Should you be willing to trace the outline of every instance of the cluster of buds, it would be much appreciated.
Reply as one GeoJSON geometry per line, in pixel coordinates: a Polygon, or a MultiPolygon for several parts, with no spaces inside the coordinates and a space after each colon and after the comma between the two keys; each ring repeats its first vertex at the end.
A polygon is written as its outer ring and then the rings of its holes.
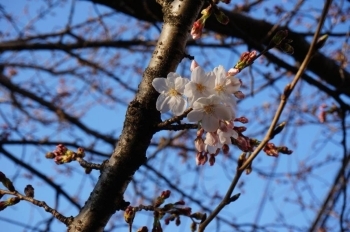
{"type": "Polygon", "coordinates": [[[213,13],[213,9],[210,4],[207,8],[202,10],[201,14],[202,14],[201,18],[194,22],[194,23],[191,30],[191,35],[194,40],[198,39],[202,36],[202,32],[206,21],[211,15],[213,13]]]}
{"type": "Polygon", "coordinates": [[[246,52],[242,53],[239,60],[235,66],[234,67],[234,68],[239,70],[240,71],[252,64],[257,57],[257,52],[255,51],[251,51],[253,52],[246,52]]]}
{"type": "MultiPolygon", "coordinates": [[[[202,36],[202,32],[206,21],[213,13],[217,21],[222,24],[226,25],[229,21],[229,19],[215,4],[218,4],[219,1],[213,1],[214,4],[211,4],[206,8],[202,10],[201,14],[202,14],[201,18],[194,22],[194,23],[191,30],[191,35],[194,40],[198,39],[202,36]]],[[[229,0],[219,0],[227,4],[231,1],[229,0]]]]}
{"type": "Polygon", "coordinates": [[[292,154],[293,151],[289,150],[286,146],[282,146],[278,147],[276,146],[272,143],[267,143],[263,150],[268,156],[271,156],[278,157],[279,152],[280,153],[289,155],[292,154]]]}
{"type": "Polygon", "coordinates": [[[68,163],[77,159],[78,158],[82,158],[85,156],[85,152],[83,148],[79,147],[77,150],[77,152],[74,152],[65,147],[63,144],[60,144],[56,146],[56,150],[52,151],[54,152],[49,152],[46,154],[46,158],[50,159],[54,159],[57,164],[61,164],[68,163]]]}
{"type": "Polygon", "coordinates": [[[204,165],[208,161],[211,166],[215,164],[215,158],[219,153],[221,149],[226,156],[229,152],[229,147],[228,145],[232,143],[238,147],[243,151],[252,151],[252,147],[250,139],[242,134],[247,128],[243,126],[238,127],[234,126],[233,122],[240,122],[244,124],[249,122],[246,117],[240,117],[235,119],[232,121],[220,121],[220,128],[215,132],[207,132],[205,140],[203,138],[204,130],[202,128],[197,131],[197,136],[195,140],[195,146],[197,151],[196,158],[196,165],[204,165]]]}
{"type": "MultiPolygon", "coordinates": [[[[136,207],[128,206],[124,213],[124,218],[126,222],[130,225],[132,224],[134,218],[137,211],[146,210],[150,210],[154,212],[154,218],[152,232],[163,232],[160,220],[166,215],[170,215],[165,219],[165,224],[168,225],[173,220],[177,226],[181,224],[180,216],[186,216],[191,217],[191,208],[187,207],[184,207],[185,203],[183,200],[178,201],[174,203],[170,203],[163,205],[165,199],[169,198],[171,193],[170,190],[167,190],[162,192],[160,196],[158,196],[153,205],[145,206],[141,205],[136,207]]],[[[138,230],[141,231],[148,231],[147,227],[143,227],[138,230]]]]}
{"type": "Polygon", "coordinates": [[[171,193],[171,191],[169,190],[164,190],[166,191],[162,191],[161,195],[157,197],[153,205],[155,206],[153,207],[158,207],[164,203],[165,199],[169,198],[171,193]]]}
{"type": "Polygon", "coordinates": [[[246,136],[241,133],[238,133],[238,137],[236,138],[231,138],[231,140],[232,144],[236,146],[241,150],[245,152],[252,152],[255,146],[254,140],[246,136]]]}

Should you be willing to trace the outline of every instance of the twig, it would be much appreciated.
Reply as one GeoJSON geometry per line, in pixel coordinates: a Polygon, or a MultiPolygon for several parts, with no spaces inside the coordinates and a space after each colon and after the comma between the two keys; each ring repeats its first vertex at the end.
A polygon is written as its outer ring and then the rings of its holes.
{"type": "Polygon", "coordinates": [[[327,0],[324,7],[318,26],[314,35],[314,37],[307,54],[292,82],[286,86],[283,94],[278,108],[275,114],[269,129],[264,138],[259,145],[243,164],[242,166],[238,168],[229,188],[224,198],[204,222],[201,223],[198,230],[199,232],[203,232],[208,224],[212,221],[225,206],[230,203],[230,199],[234,189],[236,186],[240,177],[245,169],[249,166],[259,153],[272,137],[275,127],[291,93],[295,87],[313,56],[315,51],[315,47],[324,21],[332,0],[327,0]]]}
{"type": "Polygon", "coordinates": [[[35,199],[34,198],[25,196],[16,191],[1,190],[0,188],[0,194],[6,195],[4,194],[12,195],[17,197],[21,200],[24,200],[29,202],[37,206],[44,208],[45,210],[46,211],[52,214],[53,216],[66,225],[68,225],[72,222],[73,218],[74,217],[66,217],[64,216],[56,210],[47,205],[44,201],[40,201],[35,199]]]}
{"type": "Polygon", "coordinates": [[[156,126],[157,131],[161,130],[170,125],[176,122],[180,122],[182,119],[186,117],[188,113],[192,111],[192,108],[188,108],[190,109],[185,110],[181,115],[175,116],[174,117],[164,121],[160,123],[156,126]]]}

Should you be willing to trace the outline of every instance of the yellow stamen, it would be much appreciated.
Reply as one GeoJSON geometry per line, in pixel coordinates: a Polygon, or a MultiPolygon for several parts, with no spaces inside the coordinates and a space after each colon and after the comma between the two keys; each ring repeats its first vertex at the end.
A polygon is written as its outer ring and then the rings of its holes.
{"type": "Polygon", "coordinates": [[[182,95],[173,88],[171,88],[168,93],[169,93],[169,95],[174,97],[180,95],[182,95]]]}
{"type": "Polygon", "coordinates": [[[213,114],[214,110],[214,109],[213,105],[206,105],[205,107],[204,105],[204,110],[206,114],[213,114]]]}
{"type": "Polygon", "coordinates": [[[196,90],[201,93],[207,88],[201,84],[196,84],[196,90]]]}

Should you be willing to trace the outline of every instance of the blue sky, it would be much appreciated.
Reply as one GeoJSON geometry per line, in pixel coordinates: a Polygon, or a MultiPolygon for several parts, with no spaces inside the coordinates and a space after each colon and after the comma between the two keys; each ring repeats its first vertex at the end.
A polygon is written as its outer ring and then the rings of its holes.
{"type": "MultiPolygon", "coordinates": [[[[338,134],[331,132],[340,124],[331,123],[320,126],[311,114],[307,123],[296,131],[290,121],[295,122],[298,116],[289,109],[281,116],[281,121],[287,121],[285,132],[274,139],[275,144],[285,144],[295,152],[290,156],[281,155],[279,158],[267,157],[262,152],[254,163],[252,174],[242,176],[239,186],[234,193],[241,193],[240,199],[224,209],[220,216],[235,223],[251,223],[257,220],[263,225],[285,220],[287,224],[307,227],[313,219],[315,207],[322,202],[328,185],[332,182],[340,160],[321,165],[308,177],[307,182],[297,183],[297,178],[289,179],[284,173],[293,173],[313,164],[319,164],[326,155],[342,155],[339,145],[341,138],[338,134]],[[309,203],[304,210],[292,203],[302,195],[304,201],[309,203]],[[263,198],[269,198],[258,218],[255,210],[263,198]],[[273,172],[276,176],[268,185],[262,173],[273,172]],[[283,217],[277,214],[282,211],[283,217]]],[[[235,160],[241,152],[231,146],[231,159],[226,158],[222,155],[218,156],[217,164],[212,167],[208,165],[198,167],[194,166],[194,156],[182,163],[177,151],[168,148],[150,164],[165,175],[172,169],[179,171],[177,176],[167,176],[175,182],[178,180],[185,184],[181,186],[188,194],[202,200],[208,208],[218,203],[217,199],[211,200],[209,196],[216,192],[223,194],[228,186],[235,170],[235,160]],[[191,191],[188,189],[194,182],[199,188],[191,191]],[[195,175],[191,170],[199,170],[199,175],[195,175]]],[[[50,160],[42,159],[46,151],[54,150],[54,146],[37,148],[32,146],[21,147],[17,146],[4,146],[26,163],[33,165],[43,173],[54,179],[56,183],[79,198],[81,206],[89,195],[99,173],[95,171],[90,175],[83,175],[83,170],[78,168],[76,163],[58,166],[50,160]]],[[[81,95],[92,105],[80,119],[92,128],[119,137],[126,109],[122,106],[116,107],[105,99],[106,104],[92,104],[101,96],[93,89],[88,89],[81,95]]],[[[239,103],[236,116],[251,115],[246,134],[253,135],[261,130],[262,123],[272,118],[271,111],[275,108],[279,93],[292,78],[287,76],[279,81],[276,89],[267,89],[258,94],[239,103]],[[254,118],[253,110],[262,108],[266,105],[266,113],[259,111],[254,118]]],[[[44,220],[50,217],[44,210],[33,206],[26,202],[20,202],[19,204],[0,212],[0,224],[5,231],[36,231],[17,226],[6,220],[17,220],[41,229],[45,228],[44,220]]],[[[56,193],[40,179],[28,176],[28,172],[18,169],[18,165],[0,155],[0,170],[15,180],[15,185],[20,191],[29,183],[35,187],[35,198],[46,202],[54,208],[56,193]]],[[[241,52],[246,51],[246,46],[239,46],[231,54],[225,50],[209,49],[204,53],[195,48],[189,48],[189,53],[195,55],[197,61],[208,71],[221,64],[228,69],[235,64],[241,52]]],[[[94,139],[86,136],[81,130],[74,128],[67,129],[62,124],[48,129],[43,125],[35,125],[35,127],[26,129],[28,134],[32,129],[34,138],[46,136],[65,141],[79,138],[80,144],[90,144],[94,139]]],[[[122,50],[123,61],[122,67],[111,71],[135,88],[141,76],[132,73],[133,63],[146,67],[150,54],[134,54],[122,50]]],[[[43,33],[63,29],[68,21],[70,4],[61,3],[54,11],[35,23],[35,31],[43,33]]],[[[30,1],[28,2],[10,2],[2,3],[7,12],[13,13],[21,31],[39,11],[42,6],[42,1],[30,1]],[[28,12],[29,17],[23,12],[28,12]]],[[[143,182],[142,188],[152,199],[163,190],[164,181],[142,166],[134,179],[143,182]],[[156,186],[145,180],[145,176],[159,182],[156,186]]],[[[26,82],[31,79],[45,82],[48,87],[58,90],[60,82],[46,73],[21,69],[13,81],[19,83],[26,82]]],[[[50,63],[52,59],[63,59],[64,55],[58,54],[53,58],[51,53],[43,51],[36,54],[28,52],[18,56],[10,53],[0,55],[0,62],[25,60],[46,62],[50,63]]],[[[77,7],[72,19],[74,25],[92,16],[96,16],[96,12],[89,2],[77,2],[77,7]]],[[[130,101],[133,96],[126,89],[121,89],[115,83],[110,81],[101,73],[101,79],[91,78],[104,88],[115,88],[118,96],[130,101]]],[[[121,28],[126,25],[136,25],[136,21],[119,14],[108,18],[105,22],[113,28],[121,28]]],[[[300,102],[294,101],[289,104],[299,108],[308,107],[308,102],[302,101],[304,96],[310,97],[316,90],[304,83],[297,86],[301,98],[300,102]]],[[[64,198],[60,197],[58,210],[66,216],[77,214],[77,209],[71,206],[64,198]]],[[[151,214],[143,212],[136,216],[135,224],[151,226],[151,214]]],[[[81,89],[86,85],[80,80],[75,80],[69,75],[63,77],[72,89],[81,89]]],[[[176,71],[189,78],[190,60],[183,60],[176,71]]],[[[111,37],[119,39],[133,38],[138,32],[126,28],[126,33],[116,33],[111,37]]],[[[103,49],[96,53],[94,59],[114,57],[115,50],[103,49]]],[[[131,183],[124,197],[134,204],[140,203],[135,198],[134,187],[131,183]]],[[[250,93],[249,70],[238,75],[245,84],[244,92],[250,93]]],[[[146,39],[156,39],[159,33],[155,28],[137,36],[146,39]]],[[[107,155],[112,152],[112,147],[99,141],[97,149],[107,155]]],[[[2,19],[0,23],[0,27],[14,35],[15,31],[9,23],[2,19]]],[[[265,81],[254,68],[253,68],[256,88],[265,81]]],[[[65,230],[63,225],[53,220],[52,232],[65,230]]],[[[275,68],[267,65],[259,59],[254,65],[266,65],[265,71],[276,72],[275,68]]],[[[163,136],[167,138],[169,134],[164,131],[154,136],[154,143],[163,136]]],[[[265,16],[261,8],[254,17],[273,21],[265,16]]],[[[175,191],[169,200],[176,201],[184,196],[175,191]]],[[[185,230],[189,225],[189,220],[184,220],[178,230],[185,230]]],[[[72,60],[57,65],[62,68],[73,66],[72,60]]],[[[2,108],[3,112],[12,112],[12,107],[3,104],[2,108]]],[[[293,1],[275,1],[286,6],[293,5],[293,1]]],[[[100,13],[111,11],[104,7],[97,6],[100,13]]],[[[291,59],[276,51],[279,57],[285,57],[286,61],[293,63],[291,59]]],[[[316,1],[309,1],[303,9],[307,13],[308,4],[320,3],[316,1]]],[[[348,23],[336,29],[341,31],[349,27],[348,23]]],[[[147,153],[150,157],[155,150],[152,146],[147,153]]],[[[78,109],[82,100],[80,97],[74,109],[78,109]]],[[[210,228],[215,231],[218,225],[214,222],[210,228]]],[[[220,231],[231,231],[226,227],[220,227],[220,231]]],[[[164,231],[175,231],[172,225],[164,231]]],[[[102,159],[90,157],[96,162],[102,159]]],[[[171,115],[162,115],[163,120],[171,115]]],[[[102,28],[96,28],[96,38],[98,32],[102,28]]],[[[202,210],[194,206],[193,211],[202,210]]],[[[117,218],[122,213],[116,212],[117,218]]],[[[296,25],[293,30],[299,30],[296,25]]],[[[310,26],[315,22],[310,21],[310,26]]]]}

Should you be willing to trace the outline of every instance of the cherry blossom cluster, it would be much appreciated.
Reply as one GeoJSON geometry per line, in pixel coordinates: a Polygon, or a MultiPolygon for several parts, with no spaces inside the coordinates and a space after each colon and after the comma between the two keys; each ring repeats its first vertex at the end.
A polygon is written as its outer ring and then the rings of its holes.
{"type": "MultiPolygon", "coordinates": [[[[197,164],[202,165],[208,161],[212,165],[215,161],[215,157],[222,148],[224,152],[228,152],[228,145],[232,143],[230,138],[238,139],[238,133],[234,128],[235,114],[236,98],[242,99],[245,95],[240,91],[241,81],[234,76],[241,70],[233,68],[226,72],[223,66],[218,66],[212,71],[206,72],[194,61],[191,67],[192,72],[190,80],[172,72],[167,75],[167,78],[155,78],[152,83],[153,87],[160,93],[156,103],[156,108],[162,113],[170,111],[176,115],[181,115],[189,106],[192,110],[187,115],[188,122],[195,122],[199,124],[201,129],[197,132],[197,138],[195,142],[197,152],[197,164]],[[206,131],[205,139],[201,138],[206,131]]],[[[248,122],[245,118],[244,122],[248,122]]]]}
{"type": "Polygon", "coordinates": [[[80,147],[78,148],[77,152],[74,152],[70,150],[62,144],[58,144],[53,152],[49,152],[46,154],[46,158],[50,159],[54,159],[57,164],[61,164],[68,163],[79,158],[83,158],[85,155],[84,149],[80,147]]]}

